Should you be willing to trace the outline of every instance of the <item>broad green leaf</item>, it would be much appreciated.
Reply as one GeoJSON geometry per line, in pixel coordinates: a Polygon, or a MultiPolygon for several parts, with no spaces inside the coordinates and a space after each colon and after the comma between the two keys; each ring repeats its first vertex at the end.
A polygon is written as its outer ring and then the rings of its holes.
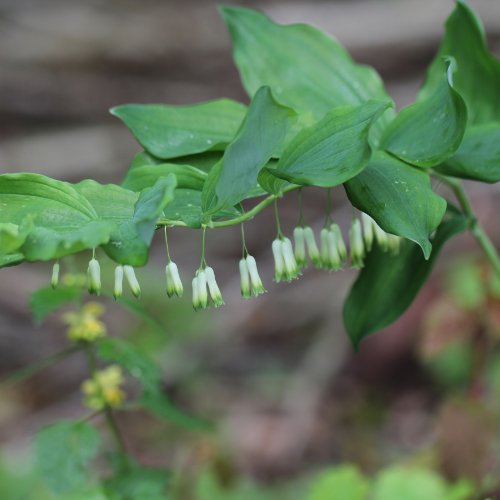
{"type": "Polygon", "coordinates": [[[387,127],[381,139],[381,147],[401,159],[415,165],[423,167],[431,167],[437,165],[453,154],[459,146],[464,134],[467,121],[467,111],[464,99],[453,89],[452,78],[455,64],[452,60],[442,64],[441,74],[432,92],[427,97],[403,109],[387,127]]]}
{"type": "Polygon", "coordinates": [[[351,202],[355,207],[368,214],[387,232],[412,240],[420,245],[426,258],[430,255],[431,247],[429,236],[438,226],[446,210],[446,201],[433,192],[428,174],[382,152],[377,152],[372,157],[366,168],[359,174],[345,184],[346,191],[351,202]]]}
{"type": "Polygon", "coordinates": [[[35,448],[38,465],[51,489],[56,493],[68,492],[84,484],[86,480],[88,463],[94,458],[98,451],[100,444],[100,437],[98,431],[88,423],[76,421],[62,421],[43,429],[38,433],[35,439],[35,448]]]}
{"type": "Polygon", "coordinates": [[[13,266],[18,264],[24,261],[24,255],[20,253],[6,254],[2,254],[0,251],[0,268],[4,267],[13,266]]]}
{"type": "Polygon", "coordinates": [[[142,191],[139,196],[134,192],[112,185],[103,186],[93,181],[84,181],[75,186],[92,203],[100,217],[114,222],[113,229],[110,234],[109,240],[103,247],[106,253],[114,260],[122,264],[137,266],[144,265],[148,259],[149,248],[158,218],[162,215],[164,208],[173,200],[176,183],[175,176],[170,174],[166,177],[159,178],[153,186],[142,191]]]}
{"type": "MultiPolygon", "coordinates": [[[[149,246],[157,220],[168,202],[172,200],[176,181],[173,175],[160,179],[153,187],[138,194],[115,185],[105,185],[89,180],[73,185],[36,174],[0,174],[0,202],[3,206],[0,216],[0,222],[22,226],[29,221],[29,230],[24,242],[15,254],[21,254],[27,260],[50,260],[87,249],[92,249],[102,245],[105,251],[114,259],[123,264],[142,265],[147,262],[149,246]]],[[[7,265],[22,260],[17,257],[2,256],[5,252],[0,247],[0,263],[7,265]]]]}
{"type": "Polygon", "coordinates": [[[371,150],[368,140],[368,133],[371,125],[389,104],[372,101],[359,106],[348,106],[335,108],[328,112],[320,121],[298,133],[285,150],[276,167],[266,171],[289,182],[300,185],[310,185],[324,187],[331,187],[341,184],[358,174],[366,165],[371,155],[371,150]]]}
{"type": "Polygon", "coordinates": [[[500,122],[488,123],[469,127],[460,146],[453,156],[447,159],[444,163],[435,169],[447,175],[468,179],[492,183],[500,181],[500,122]]]}
{"type": "Polygon", "coordinates": [[[268,193],[274,194],[278,194],[282,192],[287,187],[291,186],[292,184],[285,180],[277,177],[272,173],[278,163],[275,161],[270,161],[259,173],[258,178],[258,182],[261,187],[268,193]]]}
{"type": "Polygon", "coordinates": [[[80,287],[72,286],[60,286],[54,290],[49,286],[40,289],[32,293],[29,299],[29,306],[35,323],[39,324],[44,321],[47,316],[53,312],[57,311],[61,307],[67,304],[80,299],[84,290],[80,287]]]}
{"type": "Polygon", "coordinates": [[[269,87],[262,87],[255,95],[251,103],[246,117],[236,137],[228,146],[221,161],[210,171],[203,192],[202,203],[203,211],[207,213],[213,213],[223,208],[235,205],[247,197],[257,184],[258,173],[265,165],[282,147],[295,114],[292,110],[279,104],[274,98],[269,87]]]}
{"type": "Polygon", "coordinates": [[[147,390],[142,394],[139,402],[141,407],[160,418],[184,428],[191,430],[207,431],[212,430],[213,424],[201,418],[187,414],[176,406],[159,387],[155,390],[147,390]]]}
{"type": "Polygon", "coordinates": [[[376,246],[367,256],[365,263],[344,304],[343,316],[347,332],[354,346],[358,348],[361,341],[368,335],[384,328],[392,323],[402,315],[410,305],[429,276],[435,261],[441,249],[448,239],[465,230],[467,226],[465,218],[456,216],[440,225],[432,241],[433,247],[429,260],[425,260],[418,246],[408,241],[403,242],[399,254],[395,255],[384,252],[376,246]]]}
{"type": "Polygon", "coordinates": [[[488,50],[483,26],[480,20],[464,0],[458,0],[455,9],[446,22],[444,37],[434,61],[429,68],[427,78],[424,86],[419,94],[418,98],[424,100],[434,93],[441,79],[442,57],[452,56],[457,62],[457,71],[454,77],[454,87],[464,99],[467,105],[469,124],[485,123],[497,120],[500,115],[500,61],[488,50]]]}
{"type": "Polygon", "coordinates": [[[110,220],[101,219],[89,201],[70,184],[36,174],[0,174],[0,204],[3,208],[0,212],[0,223],[9,223],[20,225],[30,221],[32,226],[20,250],[27,260],[47,260],[59,257],[88,248],[94,248],[108,241],[114,225],[110,220]]]}
{"type": "Polygon", "coordinates": [[[129,104],[116,107],[111,109],[111,113],[122,120],[145,150],[157,158],[166,159],[212,150],[222,150],[234,137],[245,115],[246,109],[244,105],[228,99],[221,99],[193,105],[183,106],[173,106],[153,104],[129,104]]]}
{"type": "Polygon", "coordinates": [[[174,158],[169,161],[172,163],[181,164],[186,164],[203,171],[208,173],[221,159],[223,155],[223,151],[208,151],[203,153],[174,158]]]}
{"type": "Polygon", "coordinates": [[[313,481],[308,500],[365,500],[369,489],[369,482],[361,473],[356,466],[348,465],[343,465],[320,473],[313,481]]]}
{"type": "Polygon", "coordinates": [[[171,496],[166,496],[167,483],[170,477],[170,473],[166,470],[154,468],[144,467],[134,463],[129,460],[127,467],[123,470],[115,474],[104,482],[104,489],[108,496],[109,500],[170,500],[171,496]]]}
{"type": "Polygon", "coordinates": [[[158,164],[156,165],[146,165],[135,167],[128,172],[122,184],[123,188],[138,192],[155,184],[159,178],[172,174],[177,178],[177,188],[202,190],[207,174],[203,171],[189,165],[165,164],[158,164]]]}
{"type": "MultiPolygon", "coordinates": [[[[350,56],[337,40],[308,25],[298,24],[285,26],[276,24],[263,14],[253,10],[239,7],[222,7],[221,12],[232,38],[234,49],[234,58],[244,86],[249,95],[253,96],[261,86],[267,85],[271,87],[280,101],[300,112],[311,112],[318,118],[322,118],[328,110],[337,106],[358,105],[370,100],[390,101],[379,75],[371,68],[354,63],[350,56]]],[[[382,121],[393,115],[390,110],[382,121]]]]}
{"type": "Polygon", "coordinates": [[[0,252],[7,254],[13,253],[23,245],[32,226],[31,219],[27,219],[20,225],[9,223],[0,223],[0,252]]]}

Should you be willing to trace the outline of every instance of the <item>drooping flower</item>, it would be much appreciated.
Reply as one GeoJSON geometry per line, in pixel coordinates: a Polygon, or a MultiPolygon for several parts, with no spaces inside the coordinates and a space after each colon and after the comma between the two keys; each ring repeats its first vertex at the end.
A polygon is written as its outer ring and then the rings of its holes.
{"type": "Polygon", "coordinates": [[[320,233],[321,247],[321,251],[322,267],[329,270],[334,271],[338,271],[342,267],[342,263],[340,255],[338,250],[336,234],[332,230],[327,228],[323,228],[320,233]]]}
{"type": "Polygon", "coordinates": [[[259,275],[255,258],[251,255],[247,255],[246,260],[251,283],[252,291],[252,295],[256,296],[260,295],[266,292],[266,290],[259,275]]]}
{"type": "Polygon", "coordinates": [[[88,283],[88,290],[90,294],[100,295],[101,289],[100,270],[100,266],[98,262],[94,257],[89,261],[87,273],[88,283]]]}
{"type": "Polygon", "coordinates": [[[247,299],[251,297],[251,291],[250,276],[249,272],[248,265],[246,258],[242,258],[239,262],[240,280],[240,284],[241,294],[243,298],[247,299]]]}
{"type": "Polygon", "coordinates": [[[115,268],[114,279],[114,284],[113,295],[115,300],[122,296],[123,292],[123,281],[124,271],[123,266],[119,265],[115,268]]]}
{"type": "Polygon", "coordinates": [[[362,220],[364,240],[366,249],[368,252],[372,249],[375,236],[375,221],[367,214],[363,212],[361,215],[362,220]]]}
{"type": "Polygon", "coordinates": [[[216,281],[215,274],[213,270],[209,265],[205,269],[205,274],[207,283],[211,298],[216,308],[221,306],[225,304],[220,290],[216,281]]]}
{"type": "Polygon", "coordinates": [[[352,267],[357,268],[362,268],[364,264],[365,250],[362,231],[361,223],[358,218],[354,218],[349,232],[350,249],[351,263],[352,267]]]}
{"type": "Polygon", "coordinates": [[[378,244],[383,251],[388,251],[389,247],[388,233],[386,233],[374,220],[373,222],[375,237],[375,238],[378,244]]]}
{"type": "Polygon", "coordinates": [[[197,273],[198,300],[199,308],[202,309],[206,309],[208,305],[207,281],[207,277],[204,270],[198,270],[197,273]]]}
{"type": "Polygon", "coordinates": [[[141,294],[141,289],[138,281],[135,274],[133,267],[129,265],[125,265],[123,268],[124,274],[127,281],[133,294],[137,298],[139,298],[141,294]]]}
{"type": "Polygon", "coordinates": [[[394,255],[400,254],[399,253],[400,249],[401,239],[399,236],[387,233],[388,241],[388,247],[390,252],[394,255]]]}
{"type": "Polygon", "coordinates": [[[51,286],[53,289],[57,288],[59,280],[59,278],[60,266],[58,262],[55,262],[53,266],[51,280],[51,286]]]}
{"type": "Polygon", "coordinates": [[[198,281],[198,277],[197,275],[193,278],[192,283],[192,302],[194,310],[196,311],[200,309],[199,290],[198,281]]]}
{"type": "Polygon", "coordinates": [[[334,237],[335,244],[337,248],[338,253],[341,260],[343,262],[347,261],[348,257],[347,249],[345,244],[343,235],[341,230],[338,224],[332,223],[329,228],[334,237]]]}
{"type": "Polygon", "coordinates": [[[171,261],[166,265],[165,271],[166,275],[166,292],[169,297],[176,296],[181,297],[183,294],[183,286],[180,277],[177,265],[171,261]]]}
{"type": "Polygon", "coordinates": [[[305,241],[304,228],[302,227],[296,227],[293,232],[294,242],[294,253],[295,259],[297,264],[301,269],[307,266],[305,241]]]}
{"type": "Polygon", "coordinates": [[[313,230],[310,226],[304,226],[304,236],[308,254],[311,261],[316,268],[321,268],[322,266],[321,257],[320,252],[318,248],[313,230]]]}
{"type": "Polygon", "coordinates": [[[282,240],[278,238],[273,241],[272,246],[272,251],[274,260],[275,268],[275,281],[280,282],[286,279],[286,274],[284,261],[282,253],[282,240]]]}

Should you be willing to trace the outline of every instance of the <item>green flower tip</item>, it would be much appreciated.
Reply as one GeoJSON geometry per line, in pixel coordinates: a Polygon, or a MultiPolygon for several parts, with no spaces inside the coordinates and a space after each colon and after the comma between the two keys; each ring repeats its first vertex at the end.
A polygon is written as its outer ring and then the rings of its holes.
{"type": "Polygon", "coordinates": [[[183,294],[183,286],[180,277],[177,265],[172,261],[167,264],[165,269],[166,277],[166,292],[169,298],[174,296],[181,297],[183,294]]]}

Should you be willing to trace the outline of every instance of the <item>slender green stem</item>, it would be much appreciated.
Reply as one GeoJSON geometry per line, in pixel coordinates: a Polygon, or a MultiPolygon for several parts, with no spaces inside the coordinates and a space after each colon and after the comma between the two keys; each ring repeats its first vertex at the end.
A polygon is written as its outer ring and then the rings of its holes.
{"type": "Polygon", "coordinates": [[[469,228],[472,234],[485,254],[497,275],[500,277],[500,257],[495,247],[481,225],[480,225],[466,192],[461,181],[457,179],[451,178],[434,172],[433,175],[451,188],[455,195],[464,213],[468,219],[469,228]]]}
{"type": "MultiPolygon", "coordinates": [[[[107,405],[103,410],[109,430],[116,444],[117,448],[123,456],[127,456],[127,452],[123,438],[120,432],[113,414],[113,410],[107,405]]],[[[97,369],[97,362],[95,350],[93,343],[86,346],[86,351],[88,366],[90,373],[93,378],[95,374],[97,369]]],[[[124,464],[127,462],[124,460],[124,464]]]]}
{"type": "MultiPolygon", "coordinates": [[[[283,194],[300,188],[302,186],[295,185],[291,185],[283,189],[282,193],[275,195],[270,195],[264,199],[254,207],[246,212],[237,217],[231,219],[220,221],[210,221],[206,226],[210,228],[227,227],[240,224],[244,222],[252,219],[259,213],[274,202],[275,199],[282,197],[283,194]]],[[[157,226],[169,226],[188,227],[187,224],[181,221],[175,221],[168,219],[159,219],[157,222],[157,226]]]]}
{"type": "Polygon", "coordinates": [[[29,378],[39,372],[65,359],[81,349],[82,346],[76,345],[54,354],[32,364],[25,368],[19,370],[0,381],[0,386],[10,386],[23,381],[29,378]]]}
{"type": "Polygon", "coordinates": [[[206,230],[207,226],[203,226],[202,237],[202,249],[200,263],[199,269],[202,271],[204,263],[206,266],[205,251],[205,246],[206,234],[206,230]]]}
{"type": "Polygon", "coordinates": [[[244,227],[244,223],[242,223],[241,226],[242,245],[242,257],[245,258],[249,253],[246,244],[245,232],[244,227]]]}
{"type": "Polygon", "coordinates": [[[298,191],[298,199],[299,217],[298,226],[301,227],[305,226],[304,225],[304,214],[303,210],[302,193],[302,189],[301,187],[298,191]]]}
{"type": "Polygon", "coordinates": [[[164,233],[165,239],[166,249],[168,261],[169,264],[171,261],[171,257],[170,257],[168,240],[167,233],[167,226],[164,226],[164,233]]]}
{"type": "Polygon", "coordinates": [[[282,233],[279,215],[278,204],[278,200],[277,197],[274,201],[274,211],[277,229],[277,236],[278,238],[282,238],[283,237],[283,233],[282,233]]]}

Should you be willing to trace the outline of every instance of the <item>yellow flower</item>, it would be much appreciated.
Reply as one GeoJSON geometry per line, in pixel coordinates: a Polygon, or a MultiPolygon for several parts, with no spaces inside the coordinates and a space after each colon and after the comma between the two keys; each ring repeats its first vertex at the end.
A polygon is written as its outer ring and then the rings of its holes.
{"type": "Polygon", "coordinates": [[[96,372],[91,378],[83,382],[82,387],[82,391],[85,397],[84,400],[85,405],[94,410],[101,410],[107,407],[117,408],[121,406],[125,399],[125,394],[121,387],[124,382],[123,372],[119,366],[112,365],[104,369],[96,372]]]}
{"type": "Polygon", "coordinates": [[[75,342],[81,341],[92,342],[106,335],[106,325],[98,318],[104,313],[104,309],[101,304],[94,302],[86,303],[79,312],[68,313],[63,316],[63,320],[68,324],[68,329],[67,333],[69,339],[75,342]]]}

